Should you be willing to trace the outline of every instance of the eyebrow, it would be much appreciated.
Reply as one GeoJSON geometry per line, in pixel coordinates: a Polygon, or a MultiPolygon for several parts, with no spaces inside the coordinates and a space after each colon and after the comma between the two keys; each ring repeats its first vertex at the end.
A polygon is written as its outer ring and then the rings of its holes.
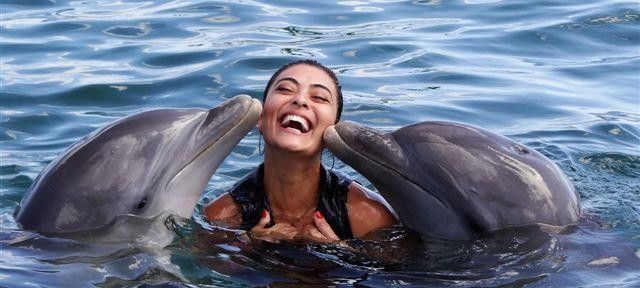
{"type": "MultiPolygon", "coordinates": [[[[274,86],[278,84],[283,81],[290,81],[297,85],[299,85],[299,82],[295,79],[291,77],[286,77],[277,81],[275,85],[274,86]]],[[[310,86],[317,88],[323,89],[327,91],[329,94],[329,95],[333,96],[333,94],[329,88],[321,84],[313,84],[310,86]]]]}

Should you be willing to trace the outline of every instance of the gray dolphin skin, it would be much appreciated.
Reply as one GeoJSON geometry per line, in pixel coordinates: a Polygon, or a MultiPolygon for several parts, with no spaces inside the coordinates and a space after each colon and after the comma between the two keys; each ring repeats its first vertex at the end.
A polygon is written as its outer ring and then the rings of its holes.
{"type": "Polygon", "coordinates": [[[504,228],[540,224],[564,226],[576,223],[580,214],[579,197],[570,181],[553,162],[538,152],[515,142],[507,138],[473,126],[448,122],[423,122],[401,128],[388,134],[351,122],[341,122],[326,129],[324,135],[325,144],[338,158],[358,171],[372,183],[395,210],[404,225],[424,235],[438,238],[460,240],[470,239],[484,233],[504,228]]]}
{"type": "Polygon", "coordinates": [[[105,226],[124,214],[144,217],[154,217],[169,212],[186,218],[191,217],[196,204],[212,175],[224,159],[236,145],[255,125],[262,109],[261,102],[246,95],[239,95],[212,109],[163,109],[144,112],[120,119],[76,143],[43,170],[25,194],[14,215],[16,220],[23,228],[43,233],[63,233],[89,230],[105,226]]]}

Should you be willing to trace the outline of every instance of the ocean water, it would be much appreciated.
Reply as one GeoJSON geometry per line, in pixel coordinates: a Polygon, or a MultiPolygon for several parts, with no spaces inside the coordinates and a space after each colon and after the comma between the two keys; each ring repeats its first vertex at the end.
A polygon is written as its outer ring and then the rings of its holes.
{"type": "MultiPolygon", "coordinates": [[[[336,286],[381,287],[410,286],[515,287],[636,287],[640,285],[640,1],[502,1],[498,0],[428,1],[361,0],[355,1],[114,1],[5,0],[0,3],[0,287],[229,286],[336,286]],[[314,58],[333,68],[342,83],[345,102],[343,118],[388,131],[420,121],[437,120],[461,122],[483,127],[527,145],[548,156],[570,177],[582,199],[583,216],[578,224],[563,230],[534,227],[507,230],[465,243],[422,239],[401,227],[384,231],[380,241],[349,241],[342,245],[298,244],[282,245],[251,241],[241,233],[208,225],[199,210],[260,162],[256,130],[249,133],[223,163],[206,188],[192,218],[174,223],[175,241],[164,249],[145,249],[124,243],[107,245],[45,236],[19,228],[12,213],[39,171],[74,142],[120,117],[160,107],[212,107],[241,92],[259,98],[269,76],[281,65],[296,58],[314,58]]],[[[372,188],[368,181],[338,160],[334,167],[372,188]]]]}

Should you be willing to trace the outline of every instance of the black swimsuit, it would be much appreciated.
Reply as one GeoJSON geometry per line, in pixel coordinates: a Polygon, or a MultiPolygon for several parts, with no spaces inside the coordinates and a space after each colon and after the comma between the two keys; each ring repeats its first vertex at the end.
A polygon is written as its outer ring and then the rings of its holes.
{"type": "MultiPolygon", "coordinates": [[[[320,183],[320,192],[317,210],[321,212],[333,230],[340,239],[349,239],[353,238],[346,205],[347,201],[348,189],[352,181],[343,175],[333,171],[327,171],[321,164],[320,183]]],[[[249,230],[255,226],[259,221],[263,210],[270,211],[269,203],[262,187],[264,170],[263,163],[257,168],[235,184],[229,193],[236,204],[240,207],[242,215],[242,224],[240,228],[245,230],[249,230]]]]}

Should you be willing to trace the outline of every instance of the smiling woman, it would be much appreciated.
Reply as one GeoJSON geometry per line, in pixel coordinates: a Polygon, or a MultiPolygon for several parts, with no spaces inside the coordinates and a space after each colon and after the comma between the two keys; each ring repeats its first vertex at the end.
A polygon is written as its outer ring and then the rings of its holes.
{"type": "Polygon", "coordinates": [[[264,110],[257,125],[265,140],[264,162],[228,191],[204,207],[204,213],[209,220],[233,227],[250,230],[254,236],[269,240],[288,240],[299,239],[321,242],[329,242],[356,237],[363,238],[372,231],[393,225],[397,222],[384,199],[335,171],[328,171],[321,165],[321,153],[324,146],[322,137],[326,128],[338,122],[342,111],[342,92],[336,76],[331,70],[314,60],[300,60],[285,65],[275,72],[267,84],[263,97],[264,110]]]}

